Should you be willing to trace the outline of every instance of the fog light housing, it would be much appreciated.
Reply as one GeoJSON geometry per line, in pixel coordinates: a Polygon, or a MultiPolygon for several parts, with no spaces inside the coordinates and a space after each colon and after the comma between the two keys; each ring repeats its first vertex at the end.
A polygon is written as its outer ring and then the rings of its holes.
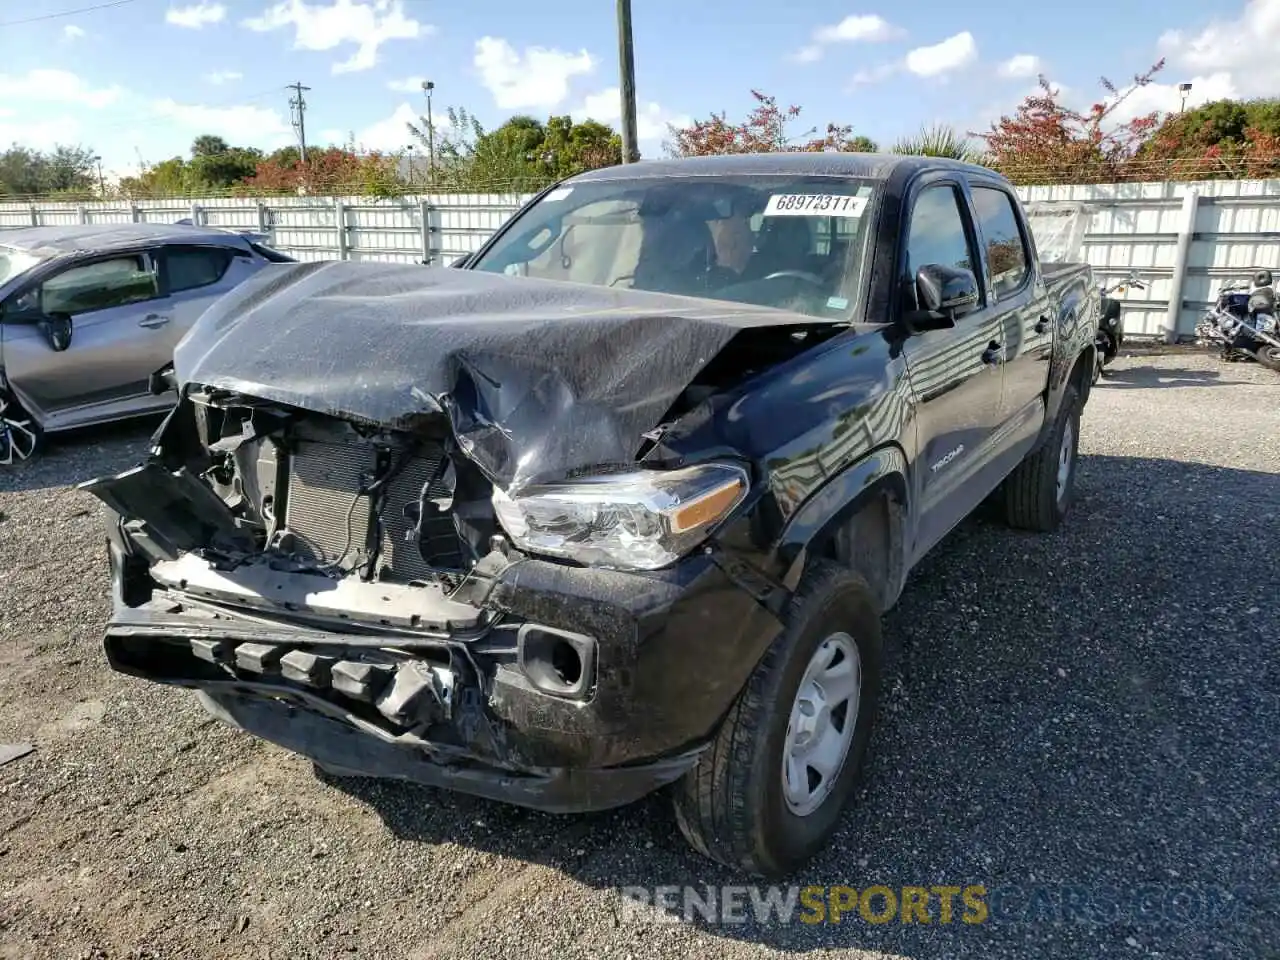
{"type": "Polygon", "coordinates": [[[581,700],[587,699],[593,686],[596,666],[596,641],[591,637],[536,624],[525,624],[519,630],[517,636],[517,657],[520,668],[530,683],[539,691],[558,697],[581,700]]]}

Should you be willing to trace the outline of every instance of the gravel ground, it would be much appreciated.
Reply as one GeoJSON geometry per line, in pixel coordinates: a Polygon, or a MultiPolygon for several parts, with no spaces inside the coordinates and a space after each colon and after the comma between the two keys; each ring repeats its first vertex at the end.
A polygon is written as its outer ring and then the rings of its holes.
{"type": "Polygon", "coordinates": [[[1254,365],[1224,365],[1194,354],[1123,359],[1095,393],[1084,421],[1078,507],[1068,528],[1050,537],[1016,535],[976,516],[921,565],[885,628],[903,647],[872,748],[868,782],[831,848],[798,881],[805,884],[986,885],[992,917],[986,924],[868,924],[855,913],[840,924],[620,924],[618,885],[746,883],[688,853],[661,799],[605,815],[561,819],[402,785],[318,781],[307,762],[209,721],[188,696],[110,673],[99,651],[106,606],[100,519],[92,501],[67,485],[138,461],[150,428],[124,428],[65,439],[38,462],[0,475],[0,742],[33,741],[37,751],[0,768],[0,958],[299,957],[771,956],[805,952],[860,957],[1280,957],[1280,914],[1272,892],[1280,872],[1276,751],[1280,740],[1280,599],[1275,586],[1280,560],[1280,379],[1254,365]],[[1063,906],[1110,896],[1122,907],[1087,924],[1063,906]],[[1171,913],[1153,914],[1153,904],[1172,894],[1171,913]],[[1124,906],[1145,890],[1146,914],[1124,906]]]}

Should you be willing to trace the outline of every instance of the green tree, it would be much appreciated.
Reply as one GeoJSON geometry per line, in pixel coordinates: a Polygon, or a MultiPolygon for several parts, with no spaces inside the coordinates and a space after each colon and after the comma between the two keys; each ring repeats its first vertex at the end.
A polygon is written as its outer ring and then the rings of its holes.
{"type": "Polygon", "coordinates": [[[891,152],[897,154],[947,158],[972,163],[982,163],[983,151],[967,138],[960,136],[952,127],[942,124],[937,124],[932,126],[922,127],[918,134],[901,138],[891,147],[891,152]]]}
{"type": "Polygon", "coordinates": [[[214,156],[228,152],[231,148],[225,139],[215,135],[205,134],[195,138],[190,151],[193,158],[207,156],[214,156]]]}
{"type": "Polygon", "coordinates": [[[0,195],[13,196],[71,195],[88,197],[95,193],[98,187],[95,153],[86,147],[58,145],[48,153],[15,144],[0,154],[0,195]]]}

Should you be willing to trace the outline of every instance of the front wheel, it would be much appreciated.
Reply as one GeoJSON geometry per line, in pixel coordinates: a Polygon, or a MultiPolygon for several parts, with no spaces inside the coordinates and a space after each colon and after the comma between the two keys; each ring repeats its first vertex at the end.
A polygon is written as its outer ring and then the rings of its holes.
{"type": "Polygon", "coordinates": [[[828,842],[855,787],[877,707],[883,655],[879,620],[869,586],[847,569],[823,560],[806,574],[787,611],[784,630],[766,651],[699,764],[674,786],[675,815],[681,831],[696,851],[727,866],[770,878],[784,877],[805,863],[828,842]]]}
{"type": "Polygon", "coordinates": [[[1260,364],[1274,372],[1280,372],[1280,348],[1275,347],[1268,344],[1256,352],[1256,359],[1260,364]]]}
{"type": "Polygon", "coordinates": [[[14,400],[4,392],[0,392],[0,465],[9,465],[28,460],[35,456],[43,446],[44,435],[38,423],[14,400]]]}

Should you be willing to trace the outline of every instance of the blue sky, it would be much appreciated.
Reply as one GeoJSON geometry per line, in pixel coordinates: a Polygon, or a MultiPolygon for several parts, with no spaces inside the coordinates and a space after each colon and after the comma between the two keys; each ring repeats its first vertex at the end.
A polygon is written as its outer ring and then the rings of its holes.
{"type": "MultiPolygon", "coordinates": [[[[397,149],[410,142],[403,123],[425,111],[420,79],[435,82],[434,107],[465,106],[490,127],[516,112],[617,121],[617,47],[613,0],[490,0],[463,4],[438,0],[115,0],[112,6],[82,10],[111,0],[0,0],[0,142],[46,148],[57,142],[86,144],[102,154],[107,171],[122,174],[186,151],[193,136],[210,131],[238,144],[272,147],[292,142],[285,85],[299,79],[308,87],[308,142],[342,141],[351,133],[368,148],[397,149]]],[[[1280,0],[1166,0],[1159,7],[1099,0],[1059,4],[788,0],[633,0],[641,147],[646,156],[660,155],[666,123],[728,110],[731,118],[746,115],[753,86],[804,108],[795,133],[836,120],[885,143],[937,120],[976,130],[1013,108],[1043,72],[1083,105],[1098,98],[1100,73],[1120,82],[1165,54],[1169,62],[1157,85],[1141,90],[1125,108],[1131,112],[1178,107],[1177,83],[1193,82],[1190,104],[1219,97],[1280,94],[1278,58],[1257,56],[1280,41],[1280,0]]]]}

